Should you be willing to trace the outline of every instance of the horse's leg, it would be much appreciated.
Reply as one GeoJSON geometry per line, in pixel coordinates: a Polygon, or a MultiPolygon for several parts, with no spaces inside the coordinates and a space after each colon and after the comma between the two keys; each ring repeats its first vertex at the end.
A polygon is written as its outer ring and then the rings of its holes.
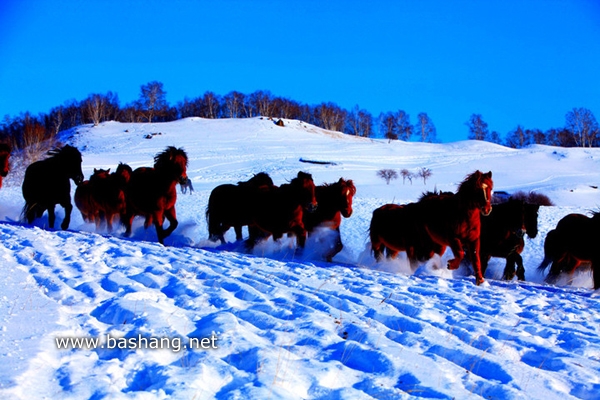
{"type": "MultiPolygon", "coordinates": [[[[476,238],[476,240],[468,244],[469,255],[474,271],[476,279],[476,284],[478,285],[484,282],[484,278],[483,278],[481,265],[480,254],[480,240],[476,238]]],[[[460,264],[461,259],[458,263],[460,264]]]]}
{"type": "Polygon", "coordinates": [[[515,275],[515,265],[517,262],[517,256],[521,257],[517,253],[513,251],[514,252],[511,252],[507,255],[506,260],[505,266],[503,274],[503,280],[507,280],[509,281],[513,279],[515,275]]]}
{"type": "Polygon", "coordinates": [[[594,288],[596,290],[600,289],[600,256],[592,260],[591,265],[592,269],[594,288]]]}
{"type": "Polygon", "coordinates": [[[151,221],[152,220],[156,230],[157,236],[159,243],[163,244],[164,246],[164,238],[167,236],[163,227],[164,216],[163,211],[159,210],[154,215],[150,214],[146,220],[146,222],[151,221]]]}
{"type": "Polygon", "coordinates": [[[264,234],[258,226],[249,225],[248,228],[249,235],[248,239],[244,242],[246,250],[251,253],[257,243],[262,240],[268,238],[268,235],[264,234]]]}
{"type": "Polygon", "coordinates": [[[480,259],[482,276],[486,276],[485,275],[489,262],[490,258],[491,260],[491,255],[485,254],[480,254],[480,259]]]}
{"type": "Polygon", "coordinates": [[[242,232],[242,225],[237,224],[233,226],[235,227],[234,228],[236,236],[236,240],[239,241],[243,239],[242,232]]]}
{"type": "Polygon", "coordinates": [[[130,237],[132,232],[132,224],[135,216],[132,214],[125,212],[125,213],[121,215],[121,222],[125,227],[125,231],[123,235],[125,237],[130,237]]]}
{"type": "Polygon", "coordinates": [[[517,266],[517,272],[516,270],[517,279],[522,280],[520,281],[525,281],[525,271],[522,257],[519,253],[515,252],[515,258],[517,266]]]}
{"type": "Polygon", "coordinates": [[[327,262],[332,262],[332,258],[337,254],[343,249],[343,244],[341,240],[341,233],[338,226],[338,228],[334,230],[336,237],[336,242],[334,246],[325,256],[327,262]]]}
{"type": "Polygon", "coordinates": [[[63,206],[65,212],[65,216],[61,225],[62,230],[67,230],[70,224],[70,220],[72,209],[73,211],[73,206],[70,200],[64,204],[60,204],[63,206]]]}
{"type": "MultiPolygon", "coordinates": [[[[448,269],[455,270],[459,268],[461,262],[464,257],[465,253],[462,244],[460,240],[456,238],[454,238],[449,245],[454,255],[454,258],[448,261],[448,269]]],[[[472,266],[475,268],[475,265],[472,266]]],[[[480,264],[478,267],[480,268],[480,264]]]]}
{"type": "Polygon", "coordinates": [[[114,218],[115,214],[111,213],[112,212],[108,212],[105,214],[106,216],[107,231],[110,233],[111,233],[113,229],[113,224],[112,222],[114,218]]]}
{"type": "Polygon", "coordinates": [[[165,218],[169,221],[169,225],[167,229],[163,231],[163,238],[167,237],[172,234],[173,231],[177,228],[178,224],[178,222],[176,218],[176,211],[175,206],[171,208],[165,211],[165,212],[161,220],[163,222],[165,218]]]}
{"type": "Polygon", "coordinates": [[[54,229],[55,219],[56,219],[55,214],[55,205],[53,204],[48,206],[48,223],[50,228],[53,229],[54,229]]]}

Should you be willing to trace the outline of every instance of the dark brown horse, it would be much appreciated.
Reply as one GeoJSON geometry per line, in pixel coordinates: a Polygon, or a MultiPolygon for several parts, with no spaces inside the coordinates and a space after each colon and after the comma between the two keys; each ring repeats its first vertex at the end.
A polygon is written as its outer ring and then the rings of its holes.
{"type": "Polygon", "coordinates": [[[317,203],[315,195],[315,187],[311,174],[300,172],[290,183],[284,184],[279,187],[262,187],[256,192],[256,196],[253,200],[254,209],[249,226],[249,238],[246,243],[247,249],[252,250],[256,243],[267,238],[272,235],[274,240],[278,240],[286,233],[296,236],[298,248],[303,249],[305,245],[307,233],[303,221],[304,212],[312,212],[317,209],[317,203]]]}
{"type": "Polygon", "coordinates": [[[159,243],[164,244],[164,239],[170,235],[176,228],[178,224],[175,207],[177,196],[176,185],[188,178],[186,174],[188,158],[184,150],[171,146],[155,156],[154,161],[154,167],[140,167],[133,171],[125,190],[125,195],[127,204],[125,212],[121,216],[121,221],[125,226],[126,230],[124,234],[126,237],[130,236],[134,217],[138,215],[145,217],[144,227],[147,229],[151,224],[155,226],[159,243]],[[162,228],[165,218],[170,222],[167,229],[162,228]]]}
{"type": "Polygon", "coordinates": [[[233,226],[236,234],[236,240],[242,240],[242,227],[248,225],[252,220],[252,214],[256,207],[254,203],[259,188],[265,188],[274,187],[273,181],[267,173],[261,172],[246,181],[238,182],[238,185],[228,184],[220,185],[214,188],[210,194],[206,211],[206,216],[210,240],[215,241],[220,240],[221,244],[225,244],[224,234],[233,226]]]}
{"type": "Polygon", "coordinates": [[[303,213],[303,222],[309,236],[312,234],[317,227],[325,227],[332,230],[336,233],[336,244],[325,255],[326,261],[331,262],[332,258],[343,249],[340,232],[341,218],[349,218],[353,213],[352,205],[353,197],[356,193],[356,188],[351,180],[345,180],[341,178],[336,183],[322,185],[315,187],[315,195],[318,206],[314,212],[310,213],[303,213]]]}
{"type": "Polygon", "coordinates": [[[2,182],[4,177],[6,177],[10,169],[10,162],[11,148],[8,144],[0,143],[0,189],[2,186],[2,182]]]}
{"type": "Polygon", "coordinates": [[[27,167],[22,187],[22,192],[26,203],[23,210],[23,214],[30,225],[37,218],[41,217],[46,210],[48,211],[48,223],[50,228],[54,228],[55,220],[55,205],[59,204],[65,209],[65,216],[61,225],[62,230],[68,229],[70,222],[70,215],[72,210],[70,178],[77,184],[81,183],[84,177],[81,169],[82,157],[78,149],[69,145],[51,150],[47,154],[51,157],[33,163],[27,167]]]}
{"type": "Polygon", "coordinates": [[[545,259],[537,269],[543,271],[550,265],[550,270],[545,282],[555,283],[561,273],[566,272],[571,274],[583,263],[591,263],[593,274],[594,289],[600,289],[600,212],[594,212],[591,218],[581,214],[570,214],[561,219],[554,230],[550,231],[547,235],[544,244],[545,259]]]}
{"type": "Polygon", "coordinates": [[[405,251],[413,270],[417,268],[420,261],[425,261],[432,258],[434,254],[443,252],[443,248],[435,243],[431,239],[424,226],[420,221],[419,214],[419,203],[409,203],[404,205],[388,204],[381,206],[373,212],[370,227],[371,246],[377,261],[381,261],[385,250],[387,258],[396,258],[399,252],[405,251]]]}
{"type": "Polygon", "coordinates": [[[94,195],[98,190],[94,188],[100,182],[109,177],[110,170],[94,169],[94,172],[90,179],[82,182],[77,186],[74,197],[75,206],[78,208],[81,213],[82,217],[85,222],[91,222],[95,223],[97,228],[100,226],[101,220],[100,211],[94,201],[94,195]]]}
{"type": "Polygon", "coordinates": [[[524,275],[525,271],[521,255],[525,244],[524,237],[525,233],[531,238],[536,238],[538,231],[538,215],[539,205],[530,204],[520,200],[511,199],[507,202],[494,204],[494,210],[490,215],[481,218],[481,239],[480,254],[482,273],[484,277],[490,257],[506,258],[506,263],[502,279],[512,280],[516,273],[518,280],[525,280],[524,275]],[[515,272],[515,263],[517,267],[515,272]]]}

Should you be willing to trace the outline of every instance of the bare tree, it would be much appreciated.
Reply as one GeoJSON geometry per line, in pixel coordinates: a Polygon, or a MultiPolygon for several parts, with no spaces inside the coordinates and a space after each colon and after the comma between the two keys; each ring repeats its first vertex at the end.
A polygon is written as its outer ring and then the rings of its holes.
{"type": "Polygon", "coordinates": [[[154,117],[167,111],[168,107],[166,99],[166,93],[163,89],[163,84],[157,81],[153,81],[141,86],[141,91],[138,105],[141,111],[145,114],[147,121],[151,123],[154,117]]]}
{"type": "Polygon", "coordinates": [[[386,181],[386,184],[390,185],[389,184],[391,180],[396,179],[398,178],[398,174],[395,170],[391,169],[382,169],[377,172],[377,176],[378,176],[386,181]]]}
{"type": "Polygon", "coordinates": [[[426,113],[423,112],[418,114],[417,119],[417,123],[415,126],[415,131],[419,133],[420,135],[421,142],[428,142],[432,143],[437,141],[436,129],[433,123],[429,117],[426,113]]]}
{"type": "Polygon", "coordinates": [[[379,124],[379,129],[383,136],[391,142],[393,140],[398,140],[398,131],[395,117],[393,113],[389,112],[385,113],[381,113],[378,118],[379,124]]]}
{"type": "Polygon", "coordinates": [[[429,168],[423,167],[418,171],[417,176],[422,178],[424,182],[425,185],[428,178],[429,179],[432,175],[433,174],[431,170],[429,168]]]}
{"type": "Polygon", "coordinates": [[[466,123],[469,129],[468,139],[473,140],[485,140],[489,133],[488,129],[488,125],[482,118],[481,114],[472,114],[469,119],[466,123]]]}
{"type": "Polygon", "coordinates": [[[411,172],[407,169],[402,169],[400,172],[401,175],[403,179],[403,184],[405,184],[405,180],[408,179],[412,186],[412,183],[413,173],[411,172]]]}
{"type": "Polygon", "coordinates": [[[396,121],[397,131],[399,139],[406,141],[409,141],[412,135],[413,131],[413,126],[411,125],[409,116],[404,110],[400,110],[395,113],[395,117],[396,121]]]}
{"type": "Polygon", "coordinates": [[[232,91],[223,97],[223,101],[224,111],[225,115],[230,118],[238,118],[242,116],[242,112],[245,99],[245,95],[241,93],[236,91],[232,91]]]}
{"type": "Polygon", "coordinates": [[[585,108],[575,108],[566,114],[566,128],[572,132],[577,147],[596,147],[600,134],[599,126],[592,112],[585,108]]]}

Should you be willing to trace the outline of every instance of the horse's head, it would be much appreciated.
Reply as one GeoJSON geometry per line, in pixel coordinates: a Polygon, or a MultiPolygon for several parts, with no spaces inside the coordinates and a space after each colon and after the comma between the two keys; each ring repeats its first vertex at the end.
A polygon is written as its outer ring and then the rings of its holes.
{"type": "Polygon", "coordinates": [[[304,208],[309,212],[314,212],[317,208],[317,203],[315,193],[315,186],[311,174],[300,171],[297,176],[291,181],[291,185],[297,189],[300,197],[300,201],[304,208]]]}
{"type": "Polygon", "coordinates": [[[177,148],[173,146],[169,146],[162,152],[156,155],[154,159],[155,161],[154,168],[159,172],[181,184],[185,184],[187,180],[187,173],[188,157],[185,151],[181,148],[177,148]]]}
{"type": "Polygon", "coordinates": [[[530,238],[535,238],[538,233],[538,217],[539,205],[526,203],[524,205],[524,222],[525,230],[527,234],[530,238]]]}
{"type": "Polygon", "coordinates": [[[81,168],[82,160],[82,156],[79,150],[75,147],[68,145],[66,145],[61,148],[49,150],[48,154],[58,162],[62,171],[78,185],[85,179],[81,168]]]}
{"type": "Polygon", "coordinates": [[[481,208],[481,213],[485,216],[489,215],[492,210],[491,198],[492,199],[493,184],[492,177],[492,172],[484,173],[477,171],[480,175],[479,182],[479,187],[481,188],[483,195],[483,200],[481,208]]]}
{"type": "Polygon", "coordinates": [[[356,188],[354,185],[352,180],[347,180],[347,181],[342,178],[336,183],[340,185],[340,193],[341,197],[340,202],[340,211],[343,217],[347,218],[351,216],[353,211],[352,206],[353,197],[356,193],[356,188]]]}
{"type": "Polygon", "coordinates": [[[123,182],[127,183],[130,179],[131,175],[133,171],[131,167],[128,165],[120,162],[114,174],[122,178],[123,182]]]}
{"type": "Polygon", "coordinates": [[[492,210],[492,193],[493,189],[492,172],[483,173],[478,170],[466,177],[459,187],[458,192],[467,202],[473,206],[480,209],[482,215],[486,216],[490,214],[492,210]]]}
{"type": "Polygon", "coordinates": [[[238,185],[244,186],[246,185],[250,185],[253,187],[273,187],[274,185],[273,181],[268,174],[264,172],[259,172],[261,173],[256,174],[251,178],[247,181],[238,182],[238,185]]]}
{"type": "Polygon", "coordinates": [[[6,177],[10,169],[10,162],[11,148],[8,144],[0,143],[0,176],[2,177],[6,177]]]}

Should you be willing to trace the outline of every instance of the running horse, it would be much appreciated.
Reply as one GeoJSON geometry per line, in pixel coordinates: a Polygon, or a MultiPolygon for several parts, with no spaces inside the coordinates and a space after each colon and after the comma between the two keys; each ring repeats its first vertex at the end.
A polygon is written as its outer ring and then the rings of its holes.
{"type": "Polygon", "coordinates": [[[524,237],[525,233],[531,238],[536,238],[538,231],[538,216],[539,204],[530,204],[518,199],[511,199],[505,203],[494,204],[494,212],[488,216],[481,218],[481,237],[480,256],[482,273],[483,277],[491,257],[506,258],[506,263],[502,279],[512,280],[516,274],[518,280],[525,280],[525,271],[521,254],[525,244],[524,237]]]}
{"type": "Polygon", "coordinates": [[[448,245],[452,250],[455,258],[448,261],[448,268],[453,270],[458,268],[465,255],[465,248],[475,270],[476,284],[484,283],[479,255],[480,251],[481,215],[487,216],[492,212],[491,196],[493,188],[492,173],[476,171],[466,177],[456,192],[426,193],[417,202],[404,205],[387,204],[374,211],[370,229],[371,243],[376,259],[380,261],[384,248],[393,257],[400,251],[406,251],[412,267],[418,264],[418,260],[430,259],[434,254],[442,255],[448,245]]]}
{"type": "Polygon", "coordinates": [[[315,195],[315,186],[311,175],[304,172],[298,172],[297,176],[289,183],[279,186],[263,187],[254,193],[252,215],[250,215],[249,232],[249,238],[246,242],[247,249],[251,251],[258,242],[267,239],[272,235],[274,240],[280,239],[285,233],[294,235],[297,239],[297,245],[300,249],[304,249],[307,233],[303,221],[303,212],[314,212],[317,208],[317,203],[315,195]]]}
{"type": "Polygon", "coordinates": [[[554,230],[548,232],[544,244],[544,259],[537,270],[543,271],[550,265],[550,270],[545,281],[549,283],[555,283],[561,273],[566,272],[571,274],[583,263],[591,263],[593,274],[594,290],[600,289],[600,212],[594,212],[591,217],[581,214],[570,214],[561,219],[554,230]]]}
{"type": "Polygon", "coordinates": [[[109,174],[110,169],[101,175],[96,173],[90,178],[91,190],[91,199],[92,207],[98,214],[99,220],[97,223],[97,228],[102,222],[106,223],[108,232],[112,232],[113,228],[113,221],[116,216],[120,216],[126,212],[126,197],[125,192],[127,184],[133,171],[127,164],[120,163],[114,173],[109,174]]]}
{"type": "Polygon", "coordinates": [[[10,169],[10,162],[11,148],[8,144],[0,143],[0,189],[2,186],[2,182],[4,177],[6,177],[10,169]]]}
{"type": "Polygon", "coordinates": [[[175,206],[177,195],[176,185],[187,179],[186,173],[188,161],[188,157],[184,149],[169,146],[162,152],[156,155],[154,159],[154,167],[141,167],[134,170],[131,174],[129,181],[125,187],[126,209],[121,215],[121,221],[125,226],[125,236],[130,237],[134,217],[138,215],[145,217],[144,228],[147,229],[152,223],[155,227],[159,243],[164,244],[164,239],[174,231],[178,225],[175,206]],[[165,230],[163,226],[165,217],[169,222],[169,226],[165,230]]]}
{"type": "Polygon", "coordinates": [[[448,261],[448,269],[453,270],[458,268],[465,255],[465,247],[475,273],[476,281],[478,285],[484,282],[481,266],[480,253],[481,215],[488,216],[492,211],[491,199],[493,187],[492,172],[484,173],[477,170],[465,178],[454,195],[427,196],[418,202],[418,221],[424,228],[433,242],[439,246],[441,251],[435,250],[437,254],[442,255],[448,245],[451,249],[455,258],[448,261]]]}
{"type": "Polygon", "coordinates": [[[236,235],[236,240],[242,240],[242,227],[248,225],[251,221],[251,216],[253,211],[256,207],[253,203],[260,188],[271,188],[275,186],[272,180],[266,172],[261,172],[246,181],[240,181],[237,185],[231,184],[223,184],[216,187],[211,191],[205,213],[209,232],[209,240],[214,241],[220,241],[222,245],[226,243],[224,235],[231,227],[234,227],[236,235]]]}
{"type": "MultiPolygon", "coordinates": [[[[386,204],[376,209],[373,213],[369,229],[372,251],[377,262],[382,261],[384,250],[388,259],[395,259],[400,251],[406,252],[412,271],[416,270],[420,261],[426,261],[433,257],[435,253],[443,253],[443,248],[432,241],[418,217],[419,209],[419,203],[410,203],[402,205],[386,204]]],[[[454,196],[453,192],[448,195],[454,196]]]]}
{"type": "Polygon", "coordinates": [[[334,231],[336,235],[336,244],[325,255],[326,261],[331,262],[332,258],[343,249],[343,244],[341,240],[340,226],[342,216],[347,219],[351,216],[353,211],[352,206],[353,197],[357,192],[352,180],[346,180],[341,177],[338,181],[332,184],[327,184],[316,186],[315,191],[315,195],[318,206],[314,212],[310,213],[303,213],[303,222],[309,236],[314,233],[316,227],[325,227],[334,231]]]}
{"type": "Polygon", "coordinates": [[[23,215],[30,224],[37,218],[41,217],[46,210],[48,211],[48,223],[50,228],[54,229],[55,219],[55,207],[58,203],[64,208],[65,216],[61,224],[63,230],[69,229],[70,217],[73,207],[71,200],[71,189],[70,182],[71,178],[77,185],[83,181],[84,177],[81,169],[82,157],[78,149],[69,145],[63,147],[52,149],[47,154],[51,157],[32,163],[27,167],[22,187],[22,192],[26,203],[23,209],[23,215]]]}

